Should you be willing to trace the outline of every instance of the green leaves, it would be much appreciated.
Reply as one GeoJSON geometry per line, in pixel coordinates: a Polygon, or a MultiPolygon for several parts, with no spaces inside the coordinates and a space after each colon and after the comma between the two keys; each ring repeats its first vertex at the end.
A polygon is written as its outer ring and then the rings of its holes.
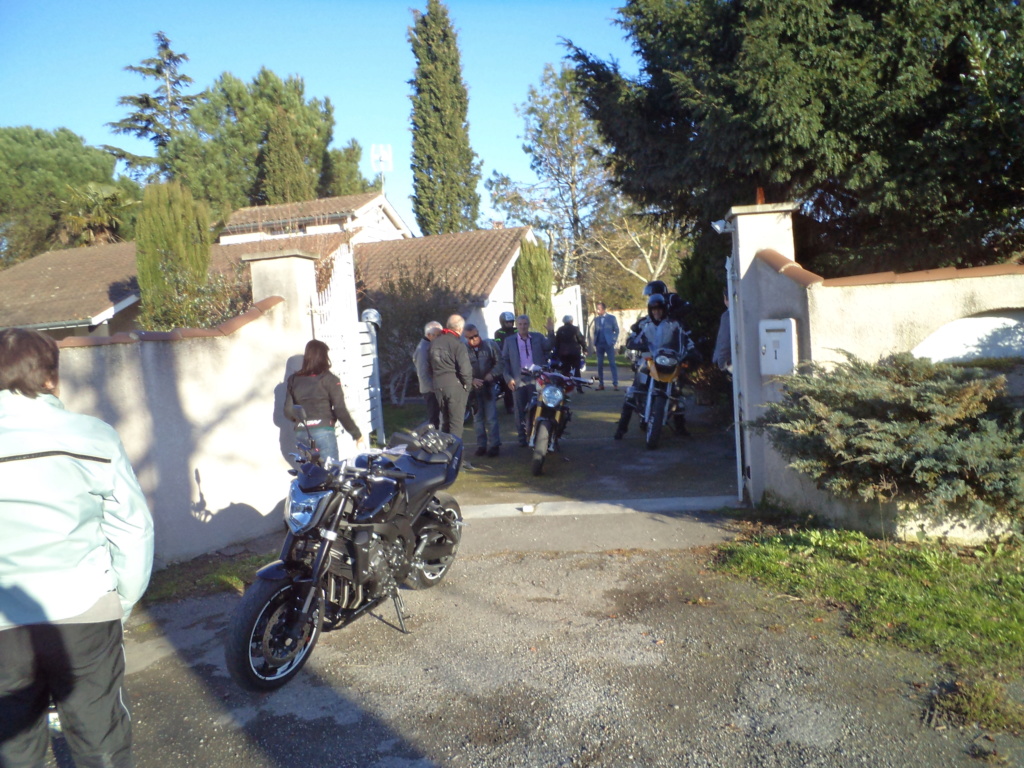
{"type": "MultiPolygon", "coordinates": [[[[768,202],[797,201],[803,206],[797,224],[799,259],[804,266],[827,276],[882,270],[997,263],[1024,247],[1024,166],[1018,160],[1024,147],[1024,107],[1019,97],[1024,85],[1024,8],[1004,0],[864,2],[857,0],[763,0],[668,2],[664,0],[630,0],[620,11],[620,24],[633,43],[643,68],[635,79],[576,47],[569,46],[586,93],[586,106],[612,150],[610,165],[624,191],[642,203],[666,209],[700,235],[732,206],[754,203],[757,188],[763,188],[768,202]]],[[[720,258],[713,248],[699,251],[702,258],[720,258]]]]}
{"type": "Polygon", "coordinates": [[[796,470],[814,479],[818,487],[840,497],[879,502],[898,500],[915,502],[921,512],[936,518],[1015,521],[1019,524],[1024,516],[1024,436],[1020,413],[997,414],[994,404],[1006,385],[1004,376],[982,377],[980,372],[922,360],[903,353],[870,365],[849,355],[847,361],[828,369],[814,365],[782,381],[782,401],[767,404],[765,415],[753,423],[796,470]]]}
{"type": "Polygon", "coordinates": [[[478,182],[480,177],[480,163],[469,142],[468,93],[462,78],[460,55],[454,30],[446,6],[437,0],[428,0],[426,12],[413,11],[414,21],[408,35],[417,64],[412,81],[412,130],[413,210],[422,235],[432,235],[475,229],[479,206],[478,182]]]}

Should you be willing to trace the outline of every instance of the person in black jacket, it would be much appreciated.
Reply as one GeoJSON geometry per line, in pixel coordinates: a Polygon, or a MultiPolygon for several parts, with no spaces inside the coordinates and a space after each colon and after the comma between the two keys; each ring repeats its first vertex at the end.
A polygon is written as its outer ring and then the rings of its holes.
{"type": "Polygon", "coordinates": [[[445,330],[430,343],[429,356],[432,377],[440,409],[440,429],[461,439],[469,390],[472,383],[472,369],[467,347],[461,336],[466,321],[459,315],[453,314],[448,318],[445,330]]]}
{"type": "Polygon", "coordinates": [[[566,375],[579,376],[583,357],[583,352],[586,348],[586,341],[579,328],[575,326],[571,315],[564,315],[563,324],[555,333],[555,351],[559,359],[561,372],[566,375]]]}
{"type": "Polygon", "coordinates": [[[305,347],[302,367],[288,378],[284,411],[285,417],[296,423],[296,430],[302,429],[298,415],[294,411],[294,406],[299,405],[305,410],[306,424],[324,460],[329,457],[337,461],[339,454],[335,426],[337,422],[354,438],[360,451],[366,448],[366,442],[346,407],[340,379],[329,370],[331,365],[328,346],[322,341],[310,340],[305,347]]]}

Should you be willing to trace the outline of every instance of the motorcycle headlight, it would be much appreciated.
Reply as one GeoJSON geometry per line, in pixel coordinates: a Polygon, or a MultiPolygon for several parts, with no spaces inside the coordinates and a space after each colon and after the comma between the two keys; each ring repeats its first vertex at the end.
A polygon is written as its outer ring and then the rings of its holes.
{"type": "Polygon", "coordinates": [[[564,398],[564,393],[559,387],[552,385],[547,385],[542,391],[540,397],[541,401],[545,406],[554,408],[559,406],[562,402],[564,398]]]}
{"type": "Polygon", "coordinates": [[[677,366],[679,362],[677,357],[664,354],[658,354],[655,358],[655,363],[658,367],[667,368],[673,368],[677,366]]]}
{"type": "Polygon", "coordinates": [[[285,521],[292,533],[298,535],[308,530],[319,522],[327,506],[332,491],[321,491],[308,493],[300,490],[297,482],[293,482],[286,500],[284,513],[285,521]]]}

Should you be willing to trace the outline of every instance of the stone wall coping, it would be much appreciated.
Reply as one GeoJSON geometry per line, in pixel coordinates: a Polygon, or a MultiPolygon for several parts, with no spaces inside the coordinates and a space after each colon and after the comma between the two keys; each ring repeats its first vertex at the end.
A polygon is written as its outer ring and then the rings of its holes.
{"type": "Polygon", "coordinates": [[[68,337],[57,342],[59,348],[95,347],[113,344],[129,344],[141,342],[178,341],[195,338],[204,338],[226,336],[233,334],[242,327],[262,317],[273,307],[285,300],[279,296],[271,296],[255,303],[251,308],[244,313],[223,323],[216,328],[208,329],[189,328],[185,329],[176,328],[170,331],[134,331],[118,333],[108,337],[68,337]]]}

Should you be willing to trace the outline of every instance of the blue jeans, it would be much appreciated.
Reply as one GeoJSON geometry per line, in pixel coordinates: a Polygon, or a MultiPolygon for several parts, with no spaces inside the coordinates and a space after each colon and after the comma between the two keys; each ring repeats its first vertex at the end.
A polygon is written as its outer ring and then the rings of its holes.
{"type": "MultiPolygon", "coordinates": [[[[326,462],[328,457],[332,458],[337,461],[339,452],[335,428],[330,426],[317,426],[309,428],[309,432],[319,450],[322,461],[326,462]]],[[[305,431],[300,425],[296,430],[300,440],[305,440],[305,431]]]]}
{"type": "Polygon", "coordinates": [[[597,377],[600,385],[603,385],[603,368],[604,358],[607,357],[610,368],[613,386],[618,386],[618,380],[617,367],[615,361],[615,347],[600,346],[596,347],[597,363],[597,377]]]}
{"type": "Polygon", "coordinates": [[[474,416],[474,424],[478,448],[494,448],[501,445],[497,406],[497,401],[495,397],[493,384],[485,384],[470,396],[477,399],[478,409],[474,416]]]}

